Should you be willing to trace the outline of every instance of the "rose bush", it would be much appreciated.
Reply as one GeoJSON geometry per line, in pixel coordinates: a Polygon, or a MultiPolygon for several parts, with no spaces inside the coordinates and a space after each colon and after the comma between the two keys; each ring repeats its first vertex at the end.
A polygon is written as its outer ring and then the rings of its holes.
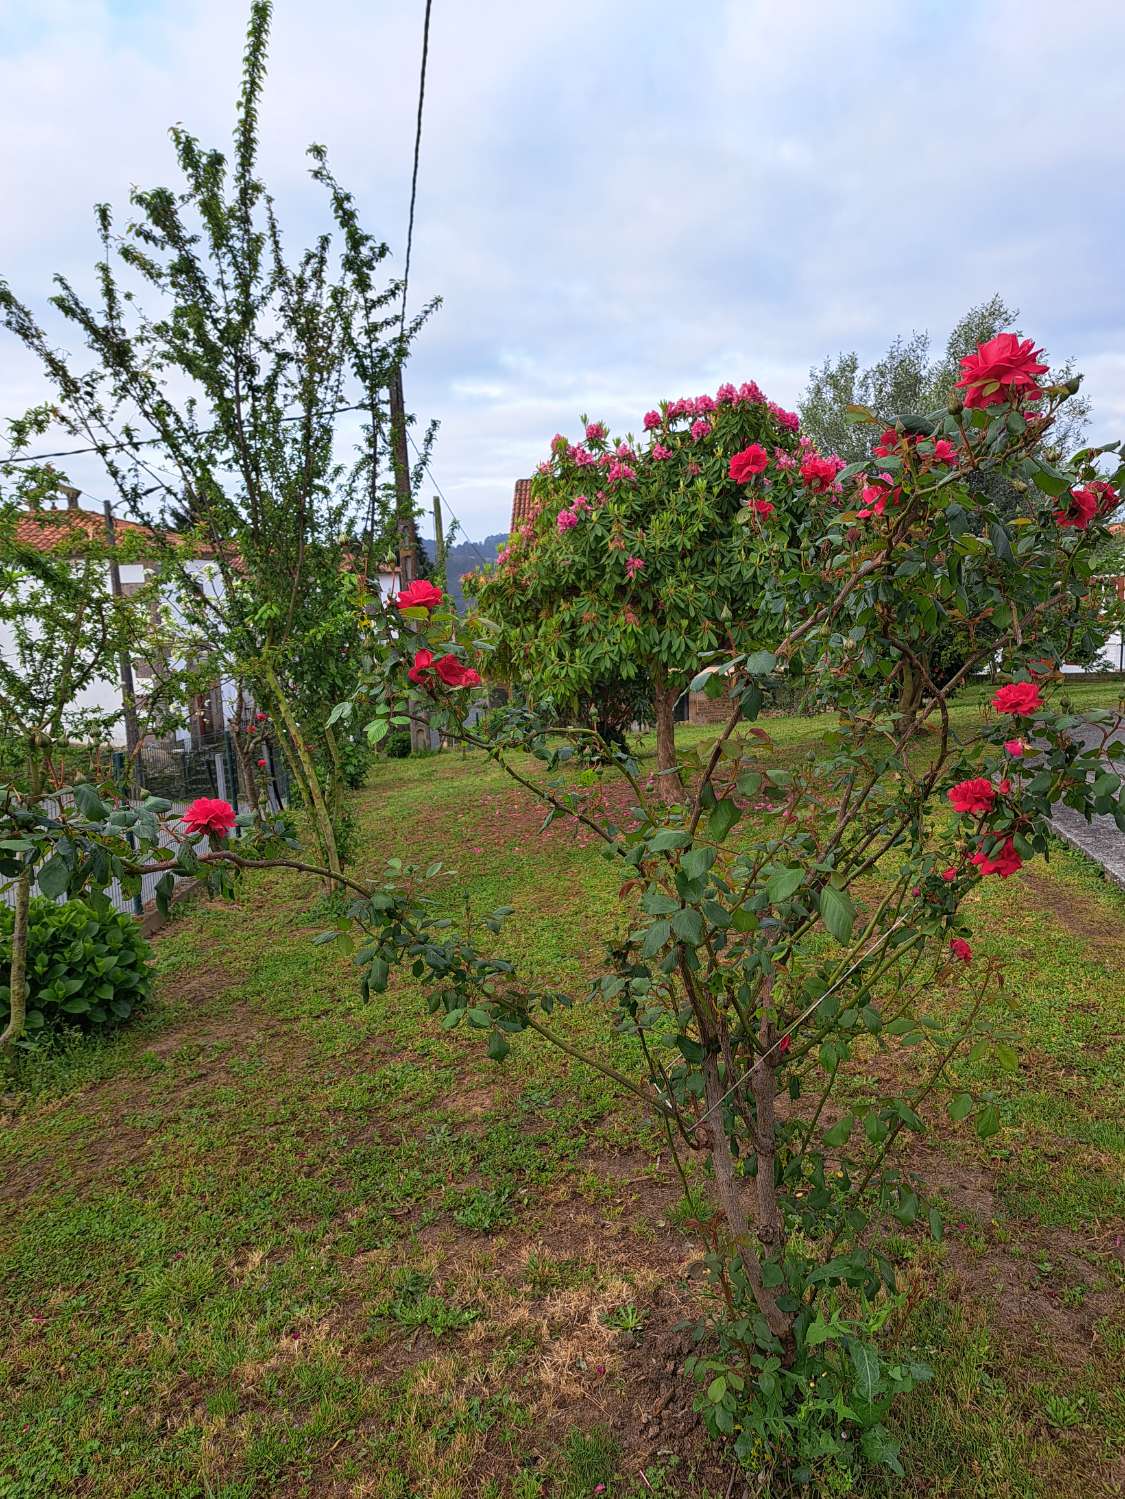
{"type": "MultiPolygon", "coordinates": [[[[879,454],[847,468],[788,439],[789,426],[759,402],[670,403],[644,421],[675,458],[571,446],[558,436],[533,492],[539,510],[479,597],[504,618],[450,644],[443,628],[429,628],[425,650],[485,663],[491,650],[522,683],[514,640],[522,640],[536,691],[477,730],[466,725],[470,694],[435,684],[432,711],[447,736],[481,746],[546,805],[548,820],[571,817],[596,834],[621,875],[628,920],[585,996],[542,988],[490,950],[507,908],[453,938],[431,876],[399,870],[391,893],[353,903],[368,991],[381,992],[404,953],[430,985],[430,1006],[445,1024],[477,1031],[498,1061],[527,1028],[576,1049],[552,1027],[558,1007],[586,1003],[635,1045],[629,1068],[594,1048],[582,1057],[645,1103],[678,1155],[705,1161],[706,1201],[683,1168],[715,1293],[702,1304],[694,1368],[703,1416],[750,1470],[783,1467],[796,1482],[839,1485],[858,1460],[900,1465],[885,1414],[895,1396],[929,1374],[914,1358],[878,1346],[896,1304],[895,1271],[872,1229],[888,1219],[942,1233],[940,1217],[896,1152],[904,1136],[925,1134],[939,1109],[987,1139],[1001,1129],[1001,1098],[992,1077],[1019,1067],[1004,1026],[1004,992],[995,963],[975,963],[963,903],[983,878],[1008,878],[1049,847],[1053,805],[1125,819],[1114,715],[1091,713],[1101,742],[1088,749],[1050,699],[1052,658],[1085,627],[1090,555],[1106,506],[1083,527],[1062,524],[1059,499],[1106,483],[1095,462],[1118,447],[1080,454],[1067,470],[1046,463],[1038,446],[1072,389],[1040,385],[1036,349],[1001,338],[970,357],[945,419],[913,433],[861,409],[852,415],[883,430],[879,454]],[[568,692],[612,601],[631,629],[679,632],[701,647],[727,646],[720,675],[732,708],[711,746],[679,757],[686,792],[653,789],[629,754],[601,742],[601,755],[627,783],[633,816],[624,823],[600,811],[568,769],[596,732],[553,728],[534,703],[555,670],[568,692]],[[756,720],[774,678],[801,674],[827,686],[839,724],[799,759],[782,761],[756,720]],[[668,554],[703,542],[688,516],[729,532],[702,553],[697,576],[731,585],[722,619],[694,610],[692,585],[668,554]],[[969,631],[986,618],[991,628],[950,679],[935,683],[924,658],[927,632],[948,619],[969,631]],[[964,741],[950,729],[949,699],[971,675],[991,667],[1003,677],[982,730],[964,741]],[[971,476],[996,471],[1025,487],[1026,514],[1003,517],[971,476]],[[570,578],[578,601],[555,621],[548,571],[570,578]],[[879,1052],[891,1061],[841,1098],[839,1080],[879,1052]],[[577,472],[601,466],[601,492],[576,503],[577,472]],[[908,674],[919,688],[907,713],[901,685],[908,674]],[[538,757],[543,774],[532,777],[516,750],[538,757]],[[640,577],[625,577],[627,557],[645,558],[640,577]],[[671,491],[653,472],[675,462],[671,491]]],[[[376,736],[401,713],[410,654],[390,648],[359,692],[376,736]]],[[[593,423],[586,444],[607,443],[593,423]]]]}

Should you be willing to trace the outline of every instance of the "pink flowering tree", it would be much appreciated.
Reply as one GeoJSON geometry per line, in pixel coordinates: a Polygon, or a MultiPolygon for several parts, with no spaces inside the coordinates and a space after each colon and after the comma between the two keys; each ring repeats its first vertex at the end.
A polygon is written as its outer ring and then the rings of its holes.
{"type": "MultiPolygon", "coordinates": [[[[758,607],[764,581],[791,532],[788,517],[774,514],[769,488],[777,474],[793,473],[810,454],[796,440],[797,417],[768,401],[755,383],[721,386],[715,395],[664,402],[643,416],[643,437],[613,440],[601,422],[589,421],[575,444],[558,434],[532,481],[532,516],[511,538],[498,563],[467,582],[482,615],[498,624],[491,670],[517,682],[530,700],[569,710],[600,681],[649,684],[660,772],[675,776],[674,707],[709,653],[764,647],[778,639],[779,617],[758,607]],[[730,461],[741,453],[742,468],[730,461]]],[[[823,458],[829,488],[840,463],[823,458]]]]}

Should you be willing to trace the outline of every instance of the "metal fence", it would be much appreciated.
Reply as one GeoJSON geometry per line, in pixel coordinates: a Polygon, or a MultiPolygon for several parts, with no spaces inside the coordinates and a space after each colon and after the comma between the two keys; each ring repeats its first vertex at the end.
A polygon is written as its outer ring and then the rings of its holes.
{"type": "MultiPolygon", "coordinates": [[[[147,795],[163,797],[172,803],[172,810],[160,827],[160,846],[173,851],[185,831],[180,816],[198,796],[213,796],[227,801],[239,812],[252,809],[229,732],[202,746],[142,747],[137,756],[137,779],[147,795]]],[[[260,754],[268,763],[261,772],[270,811],[280,811],[289,801],[289,778],[283,757],[272,742],[267,742],[260,754]]],[[[140,916],[154,901],[158,874],[143,875],[140,893],[128,896],[115,878],[105,892],[115,909],[140,916]]],[[[65,792],[46,799],[42,806],[51,817],[74,805],[72,794],[65,792]]],[[[0,902],[12,907],[15,900],[14,881],[0,888],[0,902]]],[[[118,807],[140,807],[144,797],[120,797],[115,802],[118,807]]],[[[115,755],[115,772],[123,777],[124,755],[115,755]]],[[[190,876],[174,876],[177,887],[190,876]]],[[[33,886],[32,895],[41,893],[33,886]]]]}

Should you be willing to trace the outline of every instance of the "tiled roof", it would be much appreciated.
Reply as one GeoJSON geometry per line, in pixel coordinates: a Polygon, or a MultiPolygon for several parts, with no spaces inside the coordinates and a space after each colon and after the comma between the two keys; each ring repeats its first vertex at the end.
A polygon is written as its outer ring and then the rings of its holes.
{"type": "Polygon", "coordinates": [[[514,488],[511,517],[510,531],[514,532],[522,523],[530,518],[531,502],[531,479],[521,479],[516,481],[514,488]]]}
{"type": "MultiPolygon", "coordinates": [[[[90,542],[103,545],[107,540],[104,514],[74,508],[26,511],[17,517],[15,525],[15,540],[19,544],[42,552],[64,550],[70,546],[82,546],[90,542]]],[[[120,540],[131,534],[153,536],[151,528],[135,521],[113,518],[115,539],[120,540]]],[[[168,533],[171,540],[176,533],[168,533]]]]}

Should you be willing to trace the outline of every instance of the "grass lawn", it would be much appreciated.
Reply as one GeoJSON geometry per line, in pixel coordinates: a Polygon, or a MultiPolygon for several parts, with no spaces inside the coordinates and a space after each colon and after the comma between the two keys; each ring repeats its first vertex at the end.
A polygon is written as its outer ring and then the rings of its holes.
{"type": "MultiPolygon", "coordinates": [[[[21,1063],[2,1100],[0,1143],[0,1499],[79,1495],[110,1499],[253,1499],[303,1495],[381,1499],[578,1499],[604,1484],[609,1499],[726,1495],[729,1471],[696,1425],[680,1364],[689,1346],[680,1327],[699,1303],[699,1247],[683,1227],[682,1197],[663,1140],[609,1084],[529,1035],[497,1066],[470,1033],[442,1031],[408,981],[364,1005],[347,955],[309,943],[323,922],[307,884],[274,871],[250,878],[240,908],[197,900],[157,940],[160,1003],[117,1041],[21,1063]]],[[[987,1142],[942,1130],[912,1160],[945,1202],[950,1229],[941,1245],[902,1230],[891,1242],[908,1295],[889,1336],[933,1364],[937,1378],[894,1409],[908,1479],[865,1478],[863,1495],[1111,1496],[1125,1483],[1121,1316],[1125,898],[1081,859],[1062,851],[1009,881],[989,880],[969,899],[979,950],[1006,958],[1023,1061],[1008,1085],[1003,1132],[987,1142]]],[[[505,943],[526,970],[577,991],[624,918],[614,873],[585,840],[559,824],[541,836],[537,810],[478,756],[380,763],[357,804],[372,869],[391,852],[450,863],[449,901],[519,908],[505,943]]],[[[816,721],[778,718],[766,724],[784,756],[821,732],[816,721]]],[[[598,1018],[583,1004],[565,1019],[575,1035],[598,1033],[598,1018]]],[[[1116,683],[1091,700],[1113,704],[1116,683]]]]}

